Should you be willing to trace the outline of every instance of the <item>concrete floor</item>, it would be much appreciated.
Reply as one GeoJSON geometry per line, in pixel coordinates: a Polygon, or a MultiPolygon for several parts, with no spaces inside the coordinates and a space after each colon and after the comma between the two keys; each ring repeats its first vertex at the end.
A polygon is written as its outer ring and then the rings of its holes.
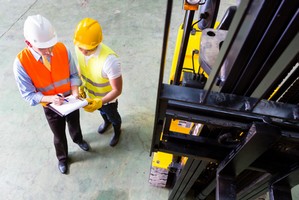
{"type": "MultiPolygon", "coordinates": [[[[109,200],[139,200],[154,199],[158,200],[167,199],[169,191],[166,189],[156,188],[149,185],[148,180],[151,158],[149,154],[154,117],[156,96],[166,5],[166,1],[162,0],[152,2],[145,0],[124,0],[120,1],[104,0],[100,1],[78,0],[74,1],[48,0],[2,0],[0,10],[0,49],[1,55],[0,64],[2,71],[0,75],[0,89],[1,93],[0,104],[0,127],[2,131],[0,135],[1,146],[0,157],[0,199],[11,200],[53,200],[57,199],[68,200],[86,199],[109,200]],[[119,100],[119,110],[123,120],[121,140],[117,146],[113,148],[108,145],[112,134],[111,130],[103,135],[97,134],[96,130],[102,120],[98,113],[87,113],[81,110],[81,124],[85,140],[89,142],[92,149],[90,152],[84,152],[68,138],[69,144],[69,153],[71,161],[68,175],[61,175],[57,168],[57,162],[52,141],[52,134],[45,119],[42,108],[38,106],[32,107],[21,98],[16,86],[12,70],[13,61],[20,50],[25,47],[23,35],[23,24],[28,15],[41,14],[49,19],[55,27],[60,41],[65,43],[70,50],[74,52],[72,37],[76,25],[83,17],[91,17],[99,20],[103,28],[104,42],[118,53],[121,58],[124,83],[123,93],[119,100]]],[[[178,25],[183,21],[182,1],[178,0],[174,2],[169,48],[173,49],[178,25]]],[[[221,5],[220,17],[225,8],[236,1],[226,1],[221,5]]],[[[169,70],[173,50],[168,52],[166,75],[169,70]]]]}

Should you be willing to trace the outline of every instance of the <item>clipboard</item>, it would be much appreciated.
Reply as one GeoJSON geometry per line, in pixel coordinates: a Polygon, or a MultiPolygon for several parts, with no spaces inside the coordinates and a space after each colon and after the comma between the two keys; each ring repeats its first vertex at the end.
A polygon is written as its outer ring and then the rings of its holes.
{"type": "Polygon", "coordinates": [[[75,98],[75,97],[71,95],[64,98],[68,101],[66,101],[61,105],[55,105],[54,103],[50,103],[46,106],[50,109],[55,112],[62,117],[67,115],[72,112],[81,108],[87,105],[88,105],[88,103],[86,99],[75,98]]]}

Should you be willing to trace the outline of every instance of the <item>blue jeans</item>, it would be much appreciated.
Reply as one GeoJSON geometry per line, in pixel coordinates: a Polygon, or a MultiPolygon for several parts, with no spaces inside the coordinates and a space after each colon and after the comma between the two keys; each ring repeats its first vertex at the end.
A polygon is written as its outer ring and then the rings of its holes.
{"type": "Polygon", "coordinates": [[[114,126],[120,126],[122,121],[118,111],[118,101],[117,101],[113,103],[109,103],[105,105],[104,105],[99,109],[100,113],[103,117],[105,120],[105,116],[113,125],[114,126]]]}

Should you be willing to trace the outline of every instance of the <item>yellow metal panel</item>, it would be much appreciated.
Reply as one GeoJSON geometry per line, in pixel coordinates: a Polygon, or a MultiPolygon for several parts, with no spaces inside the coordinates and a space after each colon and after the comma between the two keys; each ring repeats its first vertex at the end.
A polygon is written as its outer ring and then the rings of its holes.
{"type": "MultiPolygon", "coordinates": [[[[196,32],[193,36],[192,34],[190,35],[188,43],[185,57],[183,66],[187,68],[192,68],[192,54],[193,50],[197,50],[200,51],[200,41],[201,33],[197,26],[198,25],[194,25],[195,30],[196,28],[196,32]]],[[[182,40],[183,32],[182,25],[181,25],[178,31],[178,34],[175,49],[173,58],[171,71],[170,74],[170,81],[173,81],[177,65],[179,52],[180,51],[181,41],[182,40]]],[[[199,54],[195,54],[194,57],[194,68],[197,73],[199,66],[198,58],[199,54]]],[[[194,23],[196,22],[195,20],[194,23]]],[[[202,72],[201,70],[200,73],[202,72]]],[[[182,80],[182,75],[181,78],[182,80]]]]}
{"type": "Polygon", "coordinates": [[[155,152],[153,155],[152,163],[152,167],[162,168],[164,169],[168,169],[169,164],[172,162],[172,158],[173,158],[172,154],[170,154],[162,152],[155,152]]]}
{"type": "Polygon", "coordinates": [[[182,120],[172,120],[169,130],[173,132],[176,132],[184,134],[189,134],[191,129],[193,125],[193,123],[191,122],[186,121],[182,120]]]}
{"type": "MultiPolygon", "coordinates": [[[[198,50],[200,53],[200,45],[201,31],[198,27],[196,23],[193,27],[196,31],[194,35],[190,34],[185,57],[183,67],[186,68],[192,68],[192,54],[193,50],[198,50]]],[[[179,28],[176,43],[174,54],[172,62],[172,67],[170,72],[169,83],[171,83],[174,79],[176,69],[180,50],[183,33],[183,31],[182,24],[179,28]]],[[[198,68],[199,69],[199,73],[205,73],[203,74],[207,77],[209,76],[204,72],[202,68],[200,68],[199,58],[199,54],[195,54],[194,57],[194,66],[195,72],[198,72],[198,68]]],[[[216,28],[219,24],[218,20],[215,24],[214,28],[216,28]]],[[[182,81],[183,74],[182,72],[180,81],[181,79],[182,81]]],[[[194,24],[198,21],[193,21],[194,24]]]]}

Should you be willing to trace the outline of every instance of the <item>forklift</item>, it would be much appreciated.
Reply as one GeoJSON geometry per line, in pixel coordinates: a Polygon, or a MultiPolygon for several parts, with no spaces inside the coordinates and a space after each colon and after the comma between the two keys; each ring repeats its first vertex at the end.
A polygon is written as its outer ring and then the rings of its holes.
{"type": "Polygon", "coordinates": [[[184,20],[179,29],[168,83],[163,83],[166,56],[172,11],[173,0],[167,0],[163,44],[162,48],[153,135],[150,153],[152,160],[148,183],[157,187],[166,187],[170,189],[169,200],[182,199],[215,199],[220,200],[255,199],[267,193],[271,200],[292,199],[291,189],[299,184],[299,63],[298,55],[299,51],[298,16],[299,1],[279,0],[270,1],[264,0],[242,0],[235,6],[229,7],[220,22],[216,22],[220,0],[183,0],[183,7],[185,14],[184,20]],[[198,18],[194,19],[197,12],[198,18]]]}

